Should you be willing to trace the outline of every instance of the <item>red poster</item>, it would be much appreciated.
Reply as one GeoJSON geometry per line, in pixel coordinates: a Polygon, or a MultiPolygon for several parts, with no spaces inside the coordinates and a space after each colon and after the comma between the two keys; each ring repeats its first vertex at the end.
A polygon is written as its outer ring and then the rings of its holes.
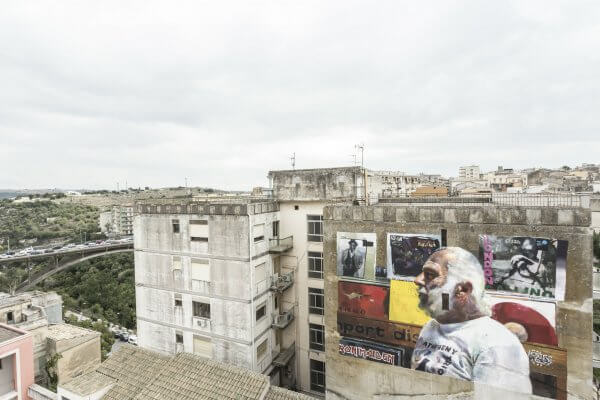
{"type": "Polygon", "coordinates": [[[372,319],[388,320],[389,287],[359,283],[340,281],[338,284],[338,311],[344,313],[372,319]]]}

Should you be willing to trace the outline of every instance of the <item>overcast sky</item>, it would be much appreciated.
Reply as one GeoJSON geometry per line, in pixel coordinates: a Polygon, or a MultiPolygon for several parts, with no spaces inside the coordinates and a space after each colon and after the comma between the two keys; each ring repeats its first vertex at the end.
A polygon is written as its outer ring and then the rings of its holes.
{"type": "Polygon", "coordinates": [[[114,188],[119,185],[158,187],[184,185],[186,176],[191,185],[239,190],[267,184],[268,169],[290,169],[290,154],[296,152],[296,169],[351,165],[355,144],[364,143],[366,168],[456,175],[459,165],[479,164],[484,168],[577,165],[583,162],[600,162],[600,1],[587,1],[317,1],[67,1],[54,2],[30,1],[4,1],[0,15],[0,188],[114,188]]]}

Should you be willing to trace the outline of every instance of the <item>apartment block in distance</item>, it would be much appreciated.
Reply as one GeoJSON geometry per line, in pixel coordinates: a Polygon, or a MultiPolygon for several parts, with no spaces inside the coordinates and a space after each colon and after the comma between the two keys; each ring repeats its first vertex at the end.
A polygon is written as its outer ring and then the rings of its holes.
{"type": "Polygon", "coordinates": [[[135,252],[135,273],[138,340],[141,347],[169,355],[184,352],[195,354],[242,367],[271,376],[271,382],[277,385],[294,386],[294,365],[295,333],[292,327],[297,308],[292,288],[295,270],[281,268],[280,256],[293,247],[293,238],[283,238],[279,236],[280,205],[270,200],[228,199],[223,201],[199,202],[175,200],[159,204],[141,203],[137,205],[137,215],[134,222],[135,252]]]}

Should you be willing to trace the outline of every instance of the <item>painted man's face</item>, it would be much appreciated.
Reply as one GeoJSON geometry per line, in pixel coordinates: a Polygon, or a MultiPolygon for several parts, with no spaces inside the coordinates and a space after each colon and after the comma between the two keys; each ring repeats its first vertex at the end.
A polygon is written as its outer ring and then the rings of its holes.
{"type": "Polygon", "coordinates": [[[448,278],[447,261],[443,250],[432,255],[426,262],[423,267],[423,271],[415,279],[415,283],[419,288],[419,307],[425,311],[433,318],[440,316],[446,312],[443,302],[443,293],[452,293],[454,289],[452,282],[448,282],[448,278]]]}

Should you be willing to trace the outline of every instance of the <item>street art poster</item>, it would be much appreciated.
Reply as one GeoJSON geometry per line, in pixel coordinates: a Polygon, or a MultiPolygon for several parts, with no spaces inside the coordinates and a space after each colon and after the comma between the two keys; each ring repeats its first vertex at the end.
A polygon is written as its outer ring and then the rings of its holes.
{"type": "Polygon", "coordinates": [[[357,278],[369,280],[375,280],[376,248],[376,233],[343,233],[337,232],[337,275],[350,278],[357,278]]]}
{"type": "Polygon", "coordinates": [[[441,235],[417,234],[404,234],[388,233],[387,238],[387,270],[388,278],[392,280],[413,279],[421,273],[423,265],[429,257],[433,253],[440,248],[441,239],[441,235]]]}
{"type": "Polygon", "coordinates": [[[354,357],[396,366],[407,366],[405,354],[406,354],[406,349],[398,347],[393,347],[356,339],[342,338],[339,343],[339,353],[343,355],[348,355],[354,357]]]}
{"type": "Polygon", "coordinates": [[[342,281],[338,281],[338,311],[344,313],[353,314],[361,317],[384,320],[388,320],[388,309],[387,305],[389,301],[389,287],[361,283],[342,281]]]}
{"type": "Polygon", "coordinates": [[[486,289],[501,292],[510,292],[531,297],[537,297],[560,300],[564,300],[566,269],[566,259],[568,242],[563,240],[529,237],[507,237],[488,235],[479,235],[479,258],[483,268],[486,282],[486,289]]]}
{"type": "MultiPolygon", "coordinates": [[[[338,288],[340,298],[337,316],[338,332],[345,339],[360,340],[362,345],[341,349],[340,353],[373,361],[389,363],[391,355],[374,355],[374,346],[382,345],[403,350],[406,362],[401,365],[415,370],[453,378],[463,379],[527,394],[531,393],[558,399],[563,398],[566,376],[566,352],[557,345],[555,300],[543,299],[536,300],[514,295],[509,296],[485,290],[487,276],[477,256],[462,248],[448,247],[435,252],[431,270],[419,278],[420,287],[412,280],[390,280],[389,295],[384,296],[385,286],[360,284],[356,282],[343,282],[338,288]],[[389,307],[387,315],[376,303],[382,302],[389,307]]],[[[536,259],[546,262],[560,258],[559,243],[547,241],[546,245],[541,241],[538,245],[548,254],[553,247],[556,255],[535,253],[536,259]]],[[[520,247],[530,248],[522,238],[518,238],[520,247]]],[[[532,260],[533,254],[528,254],[527,258],[532,260]]],[[[501,259],[507,259],[501,252],[501,259]]]]}
{"type": "Polygon", "coordinates": [[[526,300],[515,298],[494,296],[490,296],[490,301],[492,318],[501,323],[517,336],[522,343],[526,342],[542,344],[552,346],[558,346],[558,340],[555,329],[556,323],[556,307],[554,303],[538,301],[526,300]]]}
{"type": "Polygon", "coordinates": [[[419,297],[417,287],[413,282],[407,281],[400,281],[392,280],[390,283],[390,297],[389,318],[391,321],[421,326],[428,322],[431,318],[423,310],[419,308],[419,297]]]}

